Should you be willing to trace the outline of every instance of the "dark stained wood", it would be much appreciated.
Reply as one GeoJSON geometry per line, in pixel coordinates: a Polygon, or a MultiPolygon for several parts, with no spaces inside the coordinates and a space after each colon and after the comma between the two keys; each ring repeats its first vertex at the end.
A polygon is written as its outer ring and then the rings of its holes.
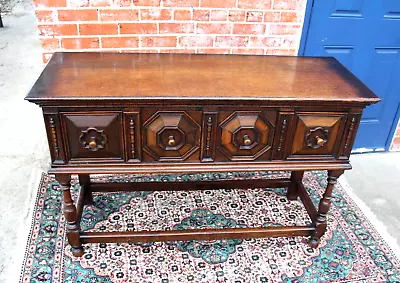
{"type": "Polygon", "coordinates": [[[311,219],[315,219],[317,215],[317,211],[313,203],[302,182],[300,181],[299,180],[296,184],[298,194],[311,219]]]}
{"type": "Polygon", "coordinates": [[[79,192],[78,197],[76,201],[76,217],[77,223],[80,223],[85,203],[85,198],[86,192],[87,187],[81,183],[81,186],[79,192]]]}
{"type": "Polygon", "coordinates": [[[84,204],[91,205],[93,204],[93,199],[92,192],[90,189],[90,185],[91,183],[89,174],[80,174],[79,177],[79,181],[81,188],[82,190],[83,188],[84,195],[83,193],[84,200],[84,204]]]}
{"type": "Polygon", "coordinates": [[[285,236],[311,236],[310,247],[317,247],[320,239],[326,230],[326,216],[330,207],[332,191],[337,179],[344,170],[351,169],[349,157],[363,110],[367,106],[380,100],[369,89],[333,58],[164,54],[66,53],[55,53],[26,99],[42,106],[52,164],[49,172],[55,174],[63,192],[63,210],[67,223],[67,236],[75,257],[83,254],[82,242],[162,241],[285,236]],[[279,227],[212,230],[81,233],[79,224],[84,205],[92,205],[91,191],[180,190],[195,190],[251,187],[288,187],[287,199],[302,201],[312,221],[309,227],[279,227]],[[90,174],[172,174],[219,172],[280,171],[292,171],[290,179],[272,180],[236,180],[195,182],[90,184],[90,174]],[[308,170],[329,170],[328,185],[317,211],[302,183],[303,173],[308,170]],[[77,174],[82,188],[75,208],[70,191],[70,174],[77,174]]]}
{"type": "Polygon", "coordinates": [[[299,195],[298,187],[298,183],[301,183],[304,173],[304,171],[292,171],[290,181],[291,181],[291,185],[288,188],[287,194],[287,198],[290,200],[297,200],[297,199],[299,195]]]}
{"type": "Polygon", "coordinates": [[[199,160],[201,132],[201,123],[202,113],[199,111],[164,111],[161,109],[147,108],[142,111],[142,115],[143,125],[142,129],[144,158],[145,161],[188,161],[199,160]]]}
{"type": "Polygon", "coordinates": [[[157,101],[170,99],[203,101],[218,100],[228,100],[299,101],[318,101],[377,102],[378,98],[334,58],[289,57],[271,56],[240,56],[173,54],[129,54],[107,53],[55,53],[26,99],[33,101],[54,100],[119,100],[132,99],[157,101]]]}
{"type": "Polygon", "coordinates": [[[318,170],[339,169],[348,170],[352,168],[347,159],[343,160],[330,160],[329,156],[326,160],[315,161],[311,160],[307,160],[307,156],[302,160],[293,161],[287,162],[282,161],[260,162],[243,162],[227,163],[223,162],[219,163],[186,163],[183,165],[177,162],[153,163],[121,164],[116,164],[110,163],[106,160],[85,160],[87,164],[78,164],[72,163],[67,166],[60,166],[53,164],[49,171],[50,174],[66,173],[71,174],[144,174],[148,173],[157,174],[203,173],[210,172],[226,172],[239,171],[244,172],[263,171],[312,170],[318,170]]]}
{"type": "Polygon", "coordinates": [[[209,181],[179,182],[141,182],[119,183],[91,183],[90,190],[94,192],[130,191],[166,191],[189,190],[214,190],[226,188],[262,188],[266,187],[275,188],[288,187],[292,182],[288,179],[273,179],[269,180],[259,179],[251,179],[247,180],[231,180],[209,181]]]}
{"type": "Polygon", "coordinates": [[[311,236],[309,243],[310,247],[316,248],[319,244],[320,239],[325,232],[327,227],[327,214],[329,210],[331,203],[332,194],[334,187],[337,182],[337,179],[345,172],[342,170],[328,170],[328,184],[324,194],[319,204],[317,215],[313,220],[313,225],[315,228],[315,230],[311,236]]]}
{"type": "Polygon", "coordinates": [[[62,190],[63,207],[62,207],[65,218],[67,222],[66,229],[67,227],[67,235],[68,241],[72,248],[72,252],[74,256],[82,256],[84,252],[81,241],[79,233],[80,229],[80,225],[78,221],[77,212],[76,208],[73,202],[71,195],[70,186],[71,188],[70,181],[71,179],[69,175],[65,174],[56,174],[56,179],[59,183],[62,190]]]}
{"type": "Polygon", "coordinates": [[[288,226],[286,227],[249,228],[206,229],[180,230],[158,231],[142,231],[106,232],[82,232],[80,236],[83,243],[114,242],[147,242],[170,241],[206,240],[238,239],[272,237],[289,236],[307,236],[314,231],[314,227],[302,226],[288,226]]]}

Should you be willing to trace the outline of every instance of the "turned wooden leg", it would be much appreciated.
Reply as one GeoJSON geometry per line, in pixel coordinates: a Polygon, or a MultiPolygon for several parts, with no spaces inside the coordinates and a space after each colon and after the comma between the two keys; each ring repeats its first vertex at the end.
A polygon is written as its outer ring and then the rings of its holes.
{"type": "Polygon", "coordinates": [[[72,248],[71,249],[73,255],[78,257],[83,255],[84,251],[81,243],[79,234],[80,232],[80,226],[77,220],[77,213],[76,208],[72,200],[70,188],[71,187],[70,182],[71,178],[69,174],[56,174],[56,179],[59,183],[62,190],[63,198],[63,211],[65,218],[67,222],[67,235],[68,241],[72,248]]]}
{"type": "Polygon", "coordinates": [[[287,194],[287,198],[290,200],[296,200],[298,197],[297,182],[301,182],[304,174],[304,171],[292,171],[291,176],[291,183],[288,188],[287,194]]]}
{"type": "Polygon", "coordinates": [[[90,175],[88,174],[80,174],[79,177],[79,182],[81,186],[82,189],[84,189],[84,204],[87,205],[93,205],[93,199],[92,192],[90,189],[90,175]]]}
{"type": "Polygon", "coordinates": [[[313,248],[317,248],[319,244],[321,238],[326,231],[327,225],[327,214],[331,205],[331,199],[333,190],[338,178],[343,174],[344,170],[328,170],[328,184],[324,194],[319,204],[318,211],[316,218],[313,222],[314,228],[315,226],[315,231],[313,232],[309,241],[309,246],[313,248]]]}

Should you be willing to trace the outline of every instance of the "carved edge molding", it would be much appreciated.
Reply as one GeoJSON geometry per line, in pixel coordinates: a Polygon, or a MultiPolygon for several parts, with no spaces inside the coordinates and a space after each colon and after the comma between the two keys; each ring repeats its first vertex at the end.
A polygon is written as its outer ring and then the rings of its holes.
{"type": "Polygon", "coordinates": [[[215,157],[215,147],[214,149],[215,141],[215,137],[217,117],[217,113],[215,112],[205,112],[203,118],[203,138],[202,155],[201,160],[204,162],[210,162],[214,161],[215,157]]]}
{"type": "Polygon", "coordinates": [[[50,117],[49,120],[50,127],[52,139],[54,152],[55,154],[55,159],[59,159],[59,150],[57,138],[56,127],[55,122],[53,117],[50,117]]]}

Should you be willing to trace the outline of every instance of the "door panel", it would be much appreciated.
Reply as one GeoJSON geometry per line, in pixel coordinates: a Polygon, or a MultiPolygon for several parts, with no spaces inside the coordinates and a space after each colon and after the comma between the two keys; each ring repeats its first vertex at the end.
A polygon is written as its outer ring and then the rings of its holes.
{"type": "Polygon", "coordinates": [[[383,100],[379,103],[368,107],[364,112],[353,149],[368,148],[366,149],[381,150],[389,147],[390,139],[389,135],[391,129],[398,121],[394,121],[400,100],[400,93],[395,91],[400,87],[400,31],[400,1],[396,0],[369,1],[365,0],[315,0],[312,13],[305,49],[305,56],[332,56],[336,58],[359,78],[383,100]]]}
{"type": "Polygon", "coordinates": [[[364,0],[356,0],[352,1],[346,0],[335,0],[334,3],[334,8],[331,17],[350,17],[361,18],[362,16],[362,9],[364,5],[364,0]]]}

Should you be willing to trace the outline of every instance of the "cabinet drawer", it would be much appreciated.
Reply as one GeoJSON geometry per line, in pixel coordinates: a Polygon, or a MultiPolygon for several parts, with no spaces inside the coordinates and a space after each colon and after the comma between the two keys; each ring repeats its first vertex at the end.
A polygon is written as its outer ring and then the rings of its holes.
{"type": "Polygon", "coordinates": [[[237,111],[231,112],[223,111],[219,113],[219,124],[217,136],[217,148],[220,154],[216,159],[222,161],[227,160],[232,161],[245,160],[249,161],[254,160],[269,160],[271,157],[271,150],[275,128],[276,111],[237,111]]]}
{"type": "Polygon", "coordinates": [[[342,136],[347,114],[343,113],[296,113],[294,135],[293,140],[289,141],[291,144],[291,150],[288,159],[305,158],[337,158],[338,149],[342,136]]]}
{"type": "Polygon", "coordinates": [[[94,112],[88,113],[80,113],[62,113],[61,115],[64,128],[64,136],[68,149],[68,158],[71,162],[76,161],[82,162],[86,159],[96,162],[124,161],[124,153],[123,138],[120,112],[104,112],[98,113],[94,112]]]}
{"type": "Polygon", "coordinates": [[[199,161],[199,154],[201,130],[200,126],[201,122],[201,111],[181,111],[177,110],[165,111],[161,111],[150,109],[146,109],[142,111],[142,118],[143,124],[142,129],[143,155],[144,161],[199,161]]]}

